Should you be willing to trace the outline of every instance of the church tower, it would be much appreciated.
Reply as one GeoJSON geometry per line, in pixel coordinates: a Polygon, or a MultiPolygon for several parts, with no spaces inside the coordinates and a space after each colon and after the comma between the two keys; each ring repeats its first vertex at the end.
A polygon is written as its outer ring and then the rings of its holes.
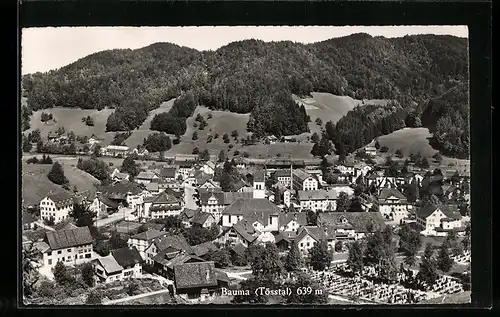
{"type": "Polygon", "coordinates": [[[260,169],[259,169],[254,173],[253,182],[253,198],[266,198],[265,191],[265,174],[264,170],[260,169]]]}

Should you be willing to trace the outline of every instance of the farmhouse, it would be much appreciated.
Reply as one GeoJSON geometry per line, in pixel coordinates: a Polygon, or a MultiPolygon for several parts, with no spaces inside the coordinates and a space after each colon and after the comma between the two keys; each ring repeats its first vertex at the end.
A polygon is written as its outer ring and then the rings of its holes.
{"type": "Polygon", "coordinates": [[[374,157],[377,155],[377,150],[375,146],[369,145],[364,148],[364,151],[366,154],[371,156],[374,157]]]}
{"type": "Polygon", "coordinates": [[[146,249],[150,246],[154,239],[168,235],[167,232],[153,229],[149,230],[137,234],[130,237],[128,241],[128,247],[135,247],[139,252],[142,258],[146,260],[146,255],[145,253],[146,249]]]}
{"type": "Polygon", "coordinates": [[[303,226],[307,225],[307,222],[306,213],[294,212],[290,212],[286,213],[280,213],[279,218],[279,230],[280,232],[284,231],[291,232],[297,232],[300,227],[303,226]]]}
{"type": "Polygon", "coordinates": [[[130,177],[131,176],[127,173],[123,173],[119,171],[119,170],[115,168],[113,172],[112,172],[110,176],[113,181],[128,181],[130,177]]]}
{"type": "Polygon", "coordinates": [[[314,245],[322,240],[326,240],[329,250],[334,250],[335,242],[335,231],[328,227],[305,226],[301,227],[294,241],[297,243],[299,249],[303,254],[307,255],[314,245]]]}
{"type": "Polygon", "coordinates": [[[436,206],[428,205],[419,209],[416,214],[417,218],[417,222],[423,229],[422,234],[427,235],[446,236],[449,231],[456,231],[462,235],[465,231],[462,221],[462,217],[456,205],[448,205],[436,206]]]}
{"type": "Polygon", "coordinates": [[[182,252],[186,254],[192,254],[194,253],[191,247],[182,235],[174,235],[172,236],[161,236],[154,239],[145,252],[146,256],[146,262],[149,264],[153,264],[154,260],[152,259],[161,252],[164,256],[167,252],[179,254],[178,253],[182,252]]]}
{"type": "Polygon", "coordinates": [[[292,175],[292,185],[293,189],[299,191],[299,190],[306,191],[314,191],[318,189],[318,180],[306,172],[302,170],[293,170],[292,175]]]}
{"type": "Polygon", "coordinates": [[[43,264],[51,267],[55,266],[60,261],[67,265],[75,265],[84,263],[92,260],[92,247],[93,239],[90,231],[88,227],[79,227],[69,230],[51,231],[47,231],[44,239],[45,247],[42,253],[43,257],[43,264]]]}
{"type": "Polygon", "coordinates": [[[322,190],[310,190],[306,191],[300,190],[297,193],[297,198],[299,202],[301,209],[309,209],[315,212],[322,211],[332,211],[336,210],[336,202],[338,195],[336,190],[322,190]]]}
{"type": "Polygon", "coordinates": [[[379,195],[378,200],[379,210],[380,212],[386,220],[390,220],[395,222],[401,224],[403,219],[408,217],[408,203],[406,198],[401,192],[394,188],[382,188],[379,195]]]}
{"type": "Polygon", "coordinates": [[[289,250],[289,249],[297,236],[297,232],[293,231],[281,231],[280,233],[275,236],[275,243],[278,248],[280,251],[284,251],[289,250]]]}
{"type": "Polygon", "coordinates": [[[194,216],[198,213],[198,210],[188,209],[189,208],[184,208],[182,212],[180,213],[179,218],[184,226],[187,228],[191,227],[191,221],[194,216]]]}
{"type": "Polygon", "coordinates": [[[215,218],[211,213],[197,212],[192,218],[190,222],[192,227],[198,227],[209,228],[213,225],[218,223],[217,222],[215,218]]]}
{"type": "Polygon", "coordinates": [[[171,194],[167,193],[167,191],[163,191],[163,192],[156,196],[150,197],[145,197],[143,203],[142,212],[139,217],[155,219],[160,219],[164,218],[168,216],[177,216],[181,213],[182,207],[182,203],[180,199],[171,194]]]}
{"type": "Polygon", "coordinates": [[[108,256],[99,258],[93,261],[96,274],[100,281],[105,283],[138,277],[142,276],[142,264],[143,260],[135,247],[126,247],[119,249],[113,250],[108,256]]]}
{"type": "Polygon", "coordinates": [[[278,231],[279,227],[278,221],[281,210],[267,199],[239,198],[222,211],[222,226],[227,227],[231,227],[242,219],[246,219],[250,221],[254,227],[260,231],[278,231]]]}
{"type": "Polygon", "coordinates": [[[211,262],[205,262],[185,263],[174,266],[174,270],[176,293],[185,299],[199,299],[203,300],[212,295],[219,289],[215,269],[214,262],[210,261],[211,262]]]}
{"type": "Polygon", "coordinates": [[[385,222],[381,214],[376,212],[330,212],[328,213],[322,213],[318,214],[317,222],[318,226],[325,226],[333,228],[335,230],[338,239],[358,239],[364,237],[367,233],[376,231],[377,230],[382,230],[385,226],[385,222]]]}
{"type": "Polygon", "coordinates": [[[233,246],[240,244],[246,247],[250,246],[252,243],[256,242],[261,233],[252,225],[250,221],[243,219],[238,222],[231,227],[226,227],[217,239],[219,243],[225,245],[227,242],[233,246]]]}
{"type": "Polygon", "coordinates": [[[200,169],[198,170],[206,174],[213,175],[214,175],[215,171],[215,163],[211,161],[208,161],[201,165],[200,169]]]}
{"type": "Polygon", "coordinates": [[[128,181],[120,181],[122,182],[117,182],[109,186],[101,186],[98,190],[98,194],[101,193],[107,198],[119,204],[126,205],[135,210],[138,211],[142,208],[143,198],[148,195],[147,191],[140,187],[137,183],[128,181]]]}
{"type": "Polygon", "coordinates": [[[175,167],[163,167],[160,171],[159,176],[161,180],[166,181],[172,181],[176,180],[176,172],[177,168],[175,167]]]}
{"type": "Polygon", "coordinates": [[[142,171],[135,177],[134,181],[140,184],[148,184],[154,181],[159,179],[159,177],[154,173],[150,171],[142,171]]]}
{"type": "Polygon", "coordinates": [[[182,178],[183,180],[191,176],[191,175],[194,171],[194,165],[192,162],[186,161],[180,161],[176,162],[176,164],[178,167],[175,178],[177,179],[182,178]]]}
{"type": "Polygon", "coordinates": [[[40,205],[40,211],[41,219],[44,220],[53,217],[54,221],[57,222],[63,221],[69,217],[68,215],[73,209],[74,199],[74,195],[69,192],[65,191],[55,194],[51,194],[41,200],[40,205]]]}
{"type": "Polygon", "coordinates": [[[216,190],[214,191],[199,191],[199,199],[202,213],[203,212],[211,213],[213,215],[217,222],[220,220],[221,214],[224,209],[235,201],[239,198],[252,198],[254,193],[248,192],[244,193],[224,192],[216,190]]]}

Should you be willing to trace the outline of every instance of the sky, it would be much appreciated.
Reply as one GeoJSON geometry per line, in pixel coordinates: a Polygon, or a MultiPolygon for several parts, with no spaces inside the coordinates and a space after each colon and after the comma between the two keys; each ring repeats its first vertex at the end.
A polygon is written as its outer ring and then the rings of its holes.
{"type": "Polygon", "coordinates": [[[397,37],[415,34],[444,34],[467,38],[468,34],[467,26],[345,26],[304,26],[300,27],[274,26],[243,26],[239,27],[228,26],[207,27],[61,27],[27,28],[21,30],[21,71],[23,75],[40,71],[44,72],[62,67],[90,54],[104,50],[129,48],[134,49],[144,47],[157,42],[168,42],[201,50],[214,50],[231,42],[247,39],[259,39],[265,41],[276,41],[287,40],[306,44],[362,32],[374,36],[397,37]]]}

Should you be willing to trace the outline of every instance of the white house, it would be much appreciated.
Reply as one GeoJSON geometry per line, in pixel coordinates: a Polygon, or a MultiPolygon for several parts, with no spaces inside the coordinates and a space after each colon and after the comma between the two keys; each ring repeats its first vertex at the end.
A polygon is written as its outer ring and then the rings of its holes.
{"type": "Polygon", "coordinates": [[[365,153],[373,157],[375,157],[377,154],[377,150],[375,146],[369,145],[365,147],[364,150],[365,153]]]}
{"type": "Polygon", "coordinates": [[[309,209],[315,212],[320,211],[336,211],[336,201],[338,197],[338,194],[336,190],[324,190],[322,189],[320,190],[304,191],[300,190],[298,191],[297,198],[299,202],[301,210],[309,209]]]}
{"type": "Polygon", "coordinates": [[[90,231],[88,227],[80,227],[68,230],[52,231],[47,231],[43,243],[44,247],[42,253],[43,264],[50,267],[54,266],[60,261],[67,265],[76,265],[91,261],[92,259],[92,247],[93,239],[90,231]]]}
{"type": "Polygon", "coordinates": [[[456,205],[448,205],[436,206],[428,205],[419,209],[416,214],[417,222],[423,229],[422,234],[427,235],[445,236],[448,232],[453,230],[462,235],[465,231],[462,221],[462,217],[456,205]]]}
{"type": "Polygon", "coordinates": [[[408,202],[405,196],[398,190],[394,188],[382,188],[378,198],[379,212],[383,215],[384,219],[393,221],[401,225],[403,219],[407,218],[409,214],[408,211],[408,202]]]}
{"type": "Polygon", "coordinates": [[[275,172],[275,174],[276,178],[279,184],[284,187],[289,188],[291,185],[291,180],[292,178],[290,169],[280,169],[275,172]]]}
{"type": "Polygon", "coordinates": [[[115,168],[113,172],[112,172],[110,176],[113,181],[128,181],[130,177],[131,176],[127,173],[123,173],[119,171],[119,170],[115,168]]]}
{"type": "Polygon", "coordinates": [[[89,143],[92,147],[92,145],[101,143],[102,140],[98,138],[93,135],[88,139],[88,145],[89,143]]]}
{"type": "Polygon", "coordinates": [[[51,194],[41,200],[40,205],[40,215],[42,220],[48,219],[52,216],[55,222],[59,222],[64,220],[69,217],[69,213],[73,210],[74,199],[74,195],[69,192],[66,191],[55,194],[51,194]]]}
{"type": "Polygon", "coordinates": [[[294,190],[313,191],[318,189],[318,181],[317,179],[306,172],[302,170],[293,170],[292,175],[292,186],[294,190]]]}
{"type": "Polygon", "coordinates": [[[291,190],[287,189],[283,192],[283,202],[286,207],[290,207],[291,203],[291,201],[292,195],[291,190]]]}
{"type": "Polygon", "coordinates": [[[330,212],[328,213],[322,213],[318,214],[317,222],[318,226],[327,227],[332,228],[335,232],[337,240],[356,240],[365,237],[367,233],[374,232],[378,230],[382,230],[386,225],[384,220],[381,214],[377,212],[330,212]]]}
{"type": "Polygon", "coordinates": [[[167,193],[167,191],[162,191],[159,195],[150,197],[145,197],[143,201],[143,206],[139,217],[146,218],[156,219],[160,219],[164,218],[168,216],[177,216],[181,214],[182,208],[182,203],[180,199],[176,197],[172,194],[167,193]]]}
{"type": "Polygon", "coordinates": [[[300,229],[299,228],[307,225],[307,220],[306,213],[294,212],[289,212],[287,213],[281,213],[279,217],[279,230],[280,232],[284,231],[289,232],[289,231],[296,232],[300,229]]]}
{"type": "Polygon", "coordinates": [[[199,171],[201,171],[206,174],[213,175],[214,175],[215,171],[215,163],[211,161],[206,161],[199,169],[199,171]]]}
{"type": "Polygon", "coordinates": [[[150,171],[142,171],[135,177],[134,181],[138,183],[147,184],[159,179],[159,177],[154,173],[150,171]]]}
{"type": "Polygon", "coordinates": [[[127,247],[114,250],[107,256],[98,258],[93,261],[95,273],[101,282],[105,283],[139,277],[142,277],[142,266],[143,260],[137,249],[134,247],[127,247]]]}
{"type": "Polygon", "coordinates": [[[355,167],[353,163],[347,162],[343,164],[339,164],[334,168],[337,169],[341,174],[345,175],[349,175],[354,176],[355,174],[355,167]]]}
{"type": "Polygon", "coordinates": [[[145,261],[146,257],[145,250],[148,248],[155,238],[166,236],[168,233],[164,231],[161,231],[153,229],[152,230],[148,230],[137,234],[130,237],[128,241],[128,247],[135,247],[139,252],[142,257],[145,261]]]}
{"type": "Polygon", "coordinates": [[[199,189],[199,203],[201,207],[202,212],[210,213],[213,215],[217,222],[220,220],[221,216],[223,210],[231,204],[238,198],[253,198],[253,192],[245,192],[241,193],[229,192],[223,192],[219,190],[205,190],[199,189]]]}
{"type": "Polygon", "coordinates": [[[145,251],[146,257],[146,263],[153,264],[154,262],[153,258],[161,252],[168,249],[172,249],[179,252],[183,252],[186,254],[194,254],[194,253],[191,247],[187,242],[185,238],[181,235],[174,235],[172,236],[169,235],[165,236],[161,236],[154,239],[153,241],[145,251]]]}
{"type": "Polygon", "coordinates": [[[326,240],[329,250],[334,250],[335,244],[335,231],[328,227],[307,226],[303,226],[299,231],[295,239],[294,240],[297,244],[300,251],[305,255],[309,255],[309,250],[313,248],[315,244],[322,240],[326,240]]]}
{"type": "Polygon", "coordinates": [[[222,226],[227,227],[231,227],[242,219],[246,219],[251,223],[253,227],[262,232],[273,231],[278,231],[279,227],[279,215],[281,211],[278,207],[265,198],[261,199],[247,198],[239,198],[222,211],[222,226]]]}
{"type": "Polygon", "coordinates": [[[176,179],[182,178],[183,180],[191,176],[194,172],[194,167],[193,163],[189,162],[178,162],[178,168],[176,171],[176,179]]]}

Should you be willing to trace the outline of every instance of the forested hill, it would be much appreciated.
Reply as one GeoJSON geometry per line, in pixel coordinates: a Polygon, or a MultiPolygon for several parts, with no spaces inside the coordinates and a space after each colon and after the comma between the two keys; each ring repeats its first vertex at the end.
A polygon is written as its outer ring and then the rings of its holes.
{"type": "Polygon", "coordinates": [[[212,108],[251,114],[248,129],[253,131],[278,135],[296,134],[307,131],[308,117],[304,109],[296,106],[291,95],[305,95],[314,91],[345,95],[355,98],[393,99],[398,101],[405,109],[415,102],[421,103],[439,95],[445,90],[468,77],[467,39],[448,36],[424,35],[390,39],[362,34],[349,36],[307,45],[289,42],[265,42],[257,40],[246,40],[231,43],[214,51],[201,52],[188,48],[166,43],[159,43],[135,50],[112,50],[95,53],[57,70],[42,74],[38,73],[23,76],[23,87],[32,110],[54,107],[116,108],[114,115],[109,118],[107,127],[109,131],[134,129],[144,121],[149,110],[159,106],[161,102],[191,90],[196,102],[212,108]]]}

